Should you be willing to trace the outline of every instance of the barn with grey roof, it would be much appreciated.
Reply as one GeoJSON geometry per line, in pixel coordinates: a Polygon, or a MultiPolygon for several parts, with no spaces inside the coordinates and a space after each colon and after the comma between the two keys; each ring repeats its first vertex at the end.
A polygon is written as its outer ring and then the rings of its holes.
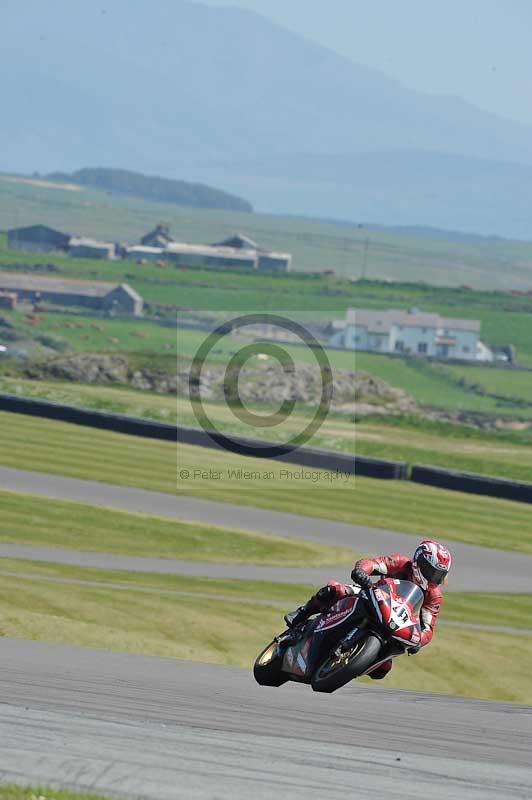
{"type": "Polygon", "coordinates": [[[18,301],[28,301],[33,303],[42,301],[63,306],[79,306],[96,310],[106,311],[110,313],[129,314],[141,317],[143,309],[143,298],[130,286],[126,283],[119,284],[97,281],[86,281],[71,279],[61,279],[16,273],[2,272],[0,276],[0,292],[10,292],[16,294],[18,301]]]}
{"type": "Polygon", "coordinates": [[[70,235],[45,225],[37,224],[34,225],[9,229],[7,233],[8,245],[9,249],[23,250],[31,252],[50,252],[56,250],[67,250],[69,245],[70,235]]]}

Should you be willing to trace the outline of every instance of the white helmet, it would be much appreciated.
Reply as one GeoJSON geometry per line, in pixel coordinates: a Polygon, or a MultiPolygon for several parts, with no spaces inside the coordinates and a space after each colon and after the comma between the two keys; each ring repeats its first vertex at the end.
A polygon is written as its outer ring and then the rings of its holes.
{"type": "Polygon", "coordinates": [[[412,569],[415,580],[424,590],[429,583],[438,585],[444,582],[450,570],[452,561],[451,554],[447,547],[433,540],[426,539],[420,543],[415,552],[412,561],[412,569]]]}

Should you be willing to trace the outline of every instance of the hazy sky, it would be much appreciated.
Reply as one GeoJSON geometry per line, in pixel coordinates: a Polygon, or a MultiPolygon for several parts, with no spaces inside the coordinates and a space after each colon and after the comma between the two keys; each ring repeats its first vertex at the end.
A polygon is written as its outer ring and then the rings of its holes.
{"type": "Polygon", "coordinates": [[[459,95],[485,109],[532,124],[532,4],[530,0],[409,0],[275,0],[201,0],[210,5],[231,5],[254,10],[361,63],[381,69],[410,87],[424,91],[459,95]]]}

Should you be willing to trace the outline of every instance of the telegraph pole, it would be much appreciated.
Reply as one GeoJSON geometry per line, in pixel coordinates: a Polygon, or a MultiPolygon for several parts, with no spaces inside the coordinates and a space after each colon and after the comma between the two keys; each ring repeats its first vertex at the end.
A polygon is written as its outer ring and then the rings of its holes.
{"type": "Polygon", "coordinates": [[[363,227],[365,226],[359,223],[358,228],[364,230],[365,237],[364,240],[362,258],[361,279],[366,280],[368,258],[368,254],[370,243],[370,239],[369,232],[363,227]]]}

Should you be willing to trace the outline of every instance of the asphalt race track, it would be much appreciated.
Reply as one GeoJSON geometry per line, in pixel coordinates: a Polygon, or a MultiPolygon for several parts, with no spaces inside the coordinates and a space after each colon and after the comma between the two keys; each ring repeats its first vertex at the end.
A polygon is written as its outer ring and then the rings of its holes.
{"type": "MultiPolygon", "coordinates": [[[[415,537],[406,534],[233,504],[227,504],[60,476],[0,467],[0,488],[29,493],[59,499],[67,499],[132,511],[139,511],[173,519],[181,519],[284,536],[351,548],[359,552],[374,553],[396,551],[411,552],[415,537]]],[[[529,592],[532,569],[532,556],[519,553],[472,546],[450,541],[453,557],[452,590],[520,592],[529,592]]],[[[165,571],[209,577],[244,578],[319,584],[330,578],[347,579],[346,566],[317,570],[209,564],[198,562],[173,562],[173,567],[159,559],[142,559],[147,563],[142,567],[138,558],[136,568],[145,571],[165,571]]],[[[44,548],[18,548],[14,545],[4,545],[0,551],[0,555],[53,561],[60,560],[58,550],[49,551],[48,557],[44,548]]],[[[133,563],[123,567],[117,566],[117,556],[104,555],[106,562],[94,563],[95,554],[63,554],[64,562],[90,566],[106,566],[110,568],[135,568],[133,563]]]]}
{"type": "Polygon", "coordinates": [[[308,687],[290,684],[279,689],[260,688],[245,670],[8,639],[0,641],[0,781],[59,783],[84,789],[161,800],[269,799],[276,796],[310,800],[365,795],[394,799],[473,800],[531,798],[532,707],[391,690],[378,686],[351,685],[332,695],[315,695],[308,687]]]}

